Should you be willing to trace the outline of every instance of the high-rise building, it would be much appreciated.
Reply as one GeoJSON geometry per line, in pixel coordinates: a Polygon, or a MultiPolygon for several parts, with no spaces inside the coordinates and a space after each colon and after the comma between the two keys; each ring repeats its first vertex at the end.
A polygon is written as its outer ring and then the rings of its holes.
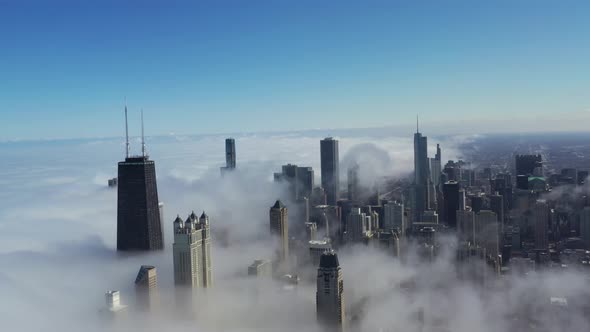
{"type": "Polygon", "coordinates": [[[548,249],[548,234],[549,220],[550,210],[547,202],[542,200],[538,200],[535,204],[533,211],[534,226],[535,244],[535,249],[540,250],[544,250],[548,249]]]}
{"type": "Polygon", "coordinates": [[[155,266],[142,265],[135,280],[136,295],[138,306],[141,310],[148,310],[152,309],[157,306],[159,299],[157,287],[157,272],[155,266]]]}
{"type": "Polygon", "coordinates": [[[389,202],[384,205],[384,213],[383,228],[387,230],[399,229],[401,234],[405,234],[406,230],[408,227],[404,213],[404,206],[403,202],[393,201],[395,202],[389,202]]]}
{"type": "Polygon", "coordinates": [[[322,254],[318,270],[317,279],[316,304],[317,318],[319,322],[327,327],[340,329],[344,326],[345,320],[345,312],[343,282],[342,272],[337,255],[334,251],[327,251],[322,254]]]}
{"type": "Polygon", "coordinates": [[[429,202],[429,196],[428,192],[430,175],[429,170],[429,163],[427,153],[427,137],[422,135],[417,127],[417,131],[414,135],[414,184],[413,182],[414,190],[414,215],[415,221],[420,221],[424,211],[428,209],[430,205],[429,202]]]}
{"type": "Polygon", "coordinates": [[[359,191],[360,187],[359,178],[359,165],[355,163],[355,164],[351,166],[348,170],[347,176],[348,184],[348,199],[352,201],[355,201],[359,200],[359,191]]]}
{"type": "Polygon", "coordinates": [[[173,224],[174,230],[173,258],[174,260],[174,279],[176,285],[186,286],[196,288],[206,288],[212,286],[211,251],[211,239],[209,221],[207,216],[204,212],[199,219],[193,211],[184,223],[180,217],[177,217],[173,224]]]}
{"type": "Polygon", "coordinates": [[[460,205],[459,184],[457,181],[447,181],[443,186],[443,190],[444,206],[443,208],[444,220],[449,227],[456,227],[457,223],[456,216],[456,211],[461,209],[460,205]]]}
{"type": "Polygon", "coordinates": [[[315,240],[313,241],[309,241],[309,251],[311,260],[313,265],[317,267],[320,262],[320,260],[323,253],[332,249],[330,240],[315,240]]]}
{"type": "Polygon", "coordinates": [[[522,175],[531,176],[535,174],[535,169],[543,167],[542,161],[542,157],[539,153],[539,155],[515,155],[515,163],[516,175],[522,175]]]}
{"type": "Polygon", "coordinates": [[[304,198],[311,198],[312,190],[314,183],[314,172],[312,167],[301,167],[292,164],[282,165],[281,173],[274,173],[274,180],[278,182],[286,182],[289,186],[289,190],[292,200],[300,200],[304,198]]]}
{"type": "Polygon", "coordinates": [[[307,241],[311,241],[316,240],[317,236],[317,224],[313,222],[307,222],[306,224],[305,222],[306,236],[307,241]]]}
{"type": "Polygon", "coordinates": [[[112,290],[105,293],[106,307],[107,312],[113,315],[126,311],[127,307],[126,305],[122,305],[120,302],[120,293],[121,292],[112,290]]]}
{"type": "Polygon", "coordinates": [[[366,236],[370,226],[366,225],[368,220],[370,224],[370,216],[368,216],[364,213],[361,213],[361,209],[355,206],[348,215],[346,221],[346,226],[347,240],[353,242],[358,242],[363,240],[366,236]],[[367,217],[369,218],[367,221],[367,217]]]}
{"type": "Polygon", "coordinates": [[[236,153],[235,140],[232,138],[227,138],[225,141],[226,168],[229,169],[235,169],[236,167],[236,153]]]}
{"type": "Polygon", "coordinates": [[[439,220],[437,212],[432,210],[428,210],[423,212],[422,221],[423,223],[427,223],[438,224],[439,222],[439,220]]]}
{"type": "Polygon", "coordinates": [[[312,191],[310,201],[310,206],[312,207],[320,205],[327,205],[327,197],[325,191],[322,187],[314,187],[312,191]]]}
{"type": "Polygon", "coordinates": [[[339,172],[339,157],[338,140],[333,139],[332,136],[324,139],[320,141],[321,164],[321,180],[322,186],[326,192],[328,205],[335,205],[339,198],[339,187],[340,183],[339,172]]]}
{"type": "Polygon", "coordinates": [[[466,241],[472,245],[476,245],[476,237],[475,230],[476,232],[475,219],[475,213],[471,210],[457,210],[456,213],[457,225],[457,229],[460,241],[466,241]]]}
{"type": "Polygon", "coordinates": [[[155,165],[154,161],[150,160],[145,149],[145,141],[143,133],[143,114],[142,118],[142,156],[129,156],[129,142],[127,126],[127,110],[125,106],[126,134],[126,157],[124,161],[118,163],[118,191],[117,214],[117,250],[123,251],[132,250],[158,250],[163,249],[163,238],[160,217],[155,165]]]}
{"type": "Polygon", "coordinates": [[[270,209],[269,216],[270,214],[270,231],[272,235],[279,237],[280,244],[279,255],[279,259],[284,262],[288,260],[289,252],[288,222],[288,214],[287,207],[278,199],[270,209]]]}
{"type": "Polygon", "coordinates": [[[476,240],[476,244],[486,249],[486,253],[487,255],[496,259],[500,253],[499,248],[499,228],[496,214],[489,210],[482,210],[475,214],[476,240]]]}
{"type": "Polygon", "coordinates": [[[582,209],[580,215],[580,236],[583,241],[584,241],[586,249],[590,249],[590,207],[587,206],[582,209]]]}

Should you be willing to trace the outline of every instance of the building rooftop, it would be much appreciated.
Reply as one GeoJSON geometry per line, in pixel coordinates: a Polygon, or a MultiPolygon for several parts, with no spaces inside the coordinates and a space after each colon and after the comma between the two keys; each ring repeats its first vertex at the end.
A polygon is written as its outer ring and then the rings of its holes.
{"type": "Polygon", "coordinates": [[[332,250],[323,253],[320,259],[320,265],[319,263],[320,268],[335,268],[339,267],[339,261],[336,252],[332,250]]]}
{"type": "Polygon", "coordinates": [[[273,206],[271,207],[275,209],[285,208],[285,205],[279,200],[277,200],[273,206]]]}

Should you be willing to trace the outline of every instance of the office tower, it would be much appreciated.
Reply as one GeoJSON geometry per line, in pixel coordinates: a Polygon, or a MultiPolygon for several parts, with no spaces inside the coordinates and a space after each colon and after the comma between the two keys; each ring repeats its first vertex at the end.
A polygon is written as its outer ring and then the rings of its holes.
{"type": "Polygon", "coordinates": [[[355,163],[355,164],[350,167],[349,167],[347,175],[348,187],[348,199],[352,201],[356,201],[359,200],[359,191],[360,187],[359,178],[359,165],[355,163]]]}
{"type": "Polygon", "coordinates": [[[126,134],[126,157],[124,161],[118,163],[118,191],[117,214],[117,250],[123,251],[132,250],[158,250],[163,249],[163,238],[160,217],[155,165],[154,161],[150,160],[146,152],[143,132],[143,114],[142,118],[142,156],[129,156],[129,142],[127,126],[127,110],[125,106],[126,134]]]}
{"type": "Polygon", "coordinates": [[[384,205],[384,212],[383,229],[389,230],[398,229],[402,235],[405,234],[406,230],[408,227],[404,213],[404,206],[403,202],[393,201],[395,202],[390,202],[384,205]]]}
{"type": "Polygon", "coordinates": [[[502,225],[504,221],[504,199],[502,195],[501,195],[495,194],[497,195],[491,195],[489,196],[490,200],[490,210],[491,210],[496,213],[498,220],[501,224],[502,225]]]}
{"type": "Polygon", "coordinates": [[[112,290],[105,293],[106,307],[107,312],[113,315],[123,312],[127,309],[127,306],[120,303],[120,293],[121,292],[112,290]]]}
{"type": "Polygon", "coordinates": [[[361,208],[352,208],[346,219],[346,225],[347,239],[348,241],[357,242],[362,241],[366,236],[368,231],[370,231],[370,216],[368,216],[364,213],[361,213],[361,208]]]}
{"type": "Polygon", "coordinates": [[[547,202],[542,200],[538,200],[535,204],[533,211],[534,228],[535,242],[535,249],[540,250],[544,250],[548,249],[548,228],[550,211],[547,202]]]}
{"type": "Polygon", "coordinates": [[[514,226],[512,229],[512,243],[511,241],[513,251],[519,251],[522,249],[522,245],[520,231],[520,227],[518,226],[514,226]]]}
{"type": "Polygon", "coordinates": [[[443,196],[444,200],[443,215],[444,220],[449,227],[456,227],[457,222],[456,217],[456,211],[461,209],[460,202],[459,183],[456,181],[447,181],[443,186],[443,196]]]}
{"type": "Polygon", "coordinates": [[[222,176],[223,175],[227,172],[233,171],[236,167],[236,155],[235,140],[232,138],[226,138],[225,143],[225,148],[226,166],[220,168],[221,172],[222,176]]]}
{"type": "Polygon", "coordinates": [[[470,210],[457,210],[456,213],[457,225],[457,229],[460,241],[466,241],[472,245],[476,245],[476,237],[475,230],[476,232],[475,219],[475,213],[470,210]]]}
{"type": "Polygon", "coordinates": [[[149,310],[157,306],[158,301],[157,282],[157,275],[155,266],[142,265],[135,280],[136,295],[138,306],[141,310],[149,310]]]}
{"type": "Polygon", "coordinates": [[[311,209],[310,217],[310,221],[316,223],[318,227],[318,230],[322,230],[325,237],[329,238],[333,241],[339,241],[341,235],[344,230],[342,226],[341,210],[341,206],[317,205],[311,209]]]}
{"type": "Polygon", "coordinates": [[[430,210],[426,210],[428,211],[424,211],[422,218],[422,222],[426,223],[430,223],[437,224],[439,223],[438,213],[437,215],[436,211],[430,210]]]}
{"type": "Polygon", "coordinates": [[[583,241],[584,241],[585,247],[586,249],[590,249],[590,207],[587,206],[582,209],[580,215],[580,236],[583,241]]]}
{"type": "Polygon", "coordinates": [[[321,180],[322,186],[326,192],[328,205],[335,205],[339,198],[339,187],[340,183],[339,172],[339,158],[338,141],[330,137],[324,139],[320,141],[321,163],[321,180]]]}
{"type": "Polygon", "coordinates": [[[109,188],[113,188],[117,186],[118,180],[116,177],[115,178],[109,179],[108,180],[108,186],[109,188]]]}
{"type": "Polygon", "coordinates": [[[174,230],[173,256],[174,262],[174,279],[176,285],[193,287],[194,288],[206,288],[212,286],[211,256],[210,252],[211,244],[210,226],[207,215],[204,212],[199,219],[193,211],[184,223],[180,217],[177,217],[173,224],[174,230]]]}
{"type": "Polygon", "coordinates": [[[345,310],[343,293],[343,278],[337,255],[334,251],[327,251],[321,255],[317,278],[316,305],[317,318],[319,322],[327,327],[332,328],[342,329],[345,322],[345,310]]]}
{"type": "Polygon", "coordinates": [[[480,211],[484,208],[484,201],[483,197],[479,194],[475,194],[477,195],[470,196],[471,206],[472,210],[476,213],[480,211]]]}
{"type": "Polygon", "coordinates": [[[309,198],[311,195],[314,182],[314,173],[312,167],[301,167],[292,164],[282,165],[281,173],[274,173],[274,180],[278,182],[286,182],[289,187],[289,192],[292,200],[300,200],[304,198],[309,198]]]}
{"type": "Polygon", "coordinates": [[[306,236],[307,241],[311,241],[316,240],[317,236],[317,224],[313,222],[307,222],[306,224],[305,222],[306,236]]]}
{"type": "Polygon", "coordinates": [[[430,176],[429,173],[429,164],[427,154],[427,137],[422,135],[419,131],[418,125],[417,127],[417,131],[414,135],[414,184],[413,182],[414,190],[414,215],[415,221],[420,221],[424,211],[429,208],[430,204],[429,205],[428,185],[430,176]]]}
{"type": "Polygon", "coordinates": [[[515,155],[515,163],[516,175],[522,175],[531,176],[535,173],[535,169],[543,167],[542,160],[542,155],[515,155]]]}
{"type": "Polygon", "coordinates": [[[271,277],[272,275],[272,264],[270,261],[266,260],[255,260],[248,268],[248,275],[250,276],[261,277],[271,277]]]}
{"type": "Polygon", "coordinates": [[[269,216],[270,214],[270,231],[272,235],[279,237],[280,243],[279,256],[279,260],[284,262],[288,260],[289,252],[288,222],[288,216],[287,207],[278,199],[270,209],[269,216]]]}
{"type": "Polygon", "coordinates": [[[459,189],[459,210],[465,210],[467,206],[466,201],[466,191],[463,189],[459,189]]]}
{"type": "Polygon", "coordinates": [[[561,176],[562,181],[565,181],[573,184],[576,185],[579,183],[578,174],[578,170],[575,168],[565,168],[561,170],[561,176]]]}
{"type": "Polygon", "coordinates": [[[430,163],[430,180],[437,189],[440,185],[441,181],[441,176],[442,170],[441,161],[435,157],[436,158],[433,158],[429,159],[430,163]]]}
{"type": "Polygon", "coordinates": [[[526,190],[530,189],[529,188],[529,176],[527,175],[517,175],[516,180],[516,185],[517,189],[526,190]]]}
{"type": "Polygon", "coordinates": [[[227,138],[225,141],[226,168],[229,169],[235,169],[236,167],[236,153],[235,140],[232,138],[227,138]]]}
{"type": "Polygon", "coordinates": [[[314,240],[308,242],[309,246],[309,250],[311,261],[314,266],[318,266],[320,262],[321,257],[326,251],[330,251],[332,249],[331,242],[328,240],[314,240]]]}
{"type": "Polygon", "coordinates": [[[383,229],[376,232],[376,240],[372,242],[378,245],[378,247],[384,250],[389,253],[395,257],[400,257],[400,237],[398,232],[393,230],[383,230],[383,229]]]}
{"type": "Polygon", "coordinates": [[[489,210],[482,210],[475,214],[476,240],[476,244],[486,249],[486,254],[492,258],[497,259],[500,252],[499,249],[499,228],[496,214],[489,210]]]}

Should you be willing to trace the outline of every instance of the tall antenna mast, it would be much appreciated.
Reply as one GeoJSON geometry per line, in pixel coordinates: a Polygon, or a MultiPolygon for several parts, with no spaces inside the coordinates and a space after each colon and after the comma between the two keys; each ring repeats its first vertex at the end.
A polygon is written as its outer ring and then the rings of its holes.
{"type": "Polygon", "coordinates": [[[416,125],[417,131],[415,132],[419,133],[419,115],[416,115],[416,125]]]}
{"type": "Polygon", "coordinates": [[[144,157],[146,156],[145,151],[145,145],[144,128],[143,111],[143,109],[141,109],[141,126],[142,144],[142,157],[144,157]]]}
{"type": "Polygon", "coordinates": [[[126,158],[129,158],[130,146],[129,142],[128,127],[128,119],[127,112],[126,97],[125,100],[125,122],[126,140],[126,158]]]}

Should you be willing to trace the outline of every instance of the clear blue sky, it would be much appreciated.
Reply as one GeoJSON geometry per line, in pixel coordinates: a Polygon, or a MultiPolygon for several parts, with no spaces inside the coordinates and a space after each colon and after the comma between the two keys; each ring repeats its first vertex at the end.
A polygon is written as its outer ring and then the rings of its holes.
{"type": "Polygon", "coordinates": [[[122,109],[125,95],[132,115],[139,120],[139,107],[144,109],[149,134],[192,134],[318,128],[334,128],[410,124],[416,113],[427,119],[467,119],[510,118],[514,113],[529,116],[590,109],[590,1],[408,1],[207,1],[180,2],[172,1],[52,1],[0,0],[0,139],[111,136],[122,134],[122,109]]]}

